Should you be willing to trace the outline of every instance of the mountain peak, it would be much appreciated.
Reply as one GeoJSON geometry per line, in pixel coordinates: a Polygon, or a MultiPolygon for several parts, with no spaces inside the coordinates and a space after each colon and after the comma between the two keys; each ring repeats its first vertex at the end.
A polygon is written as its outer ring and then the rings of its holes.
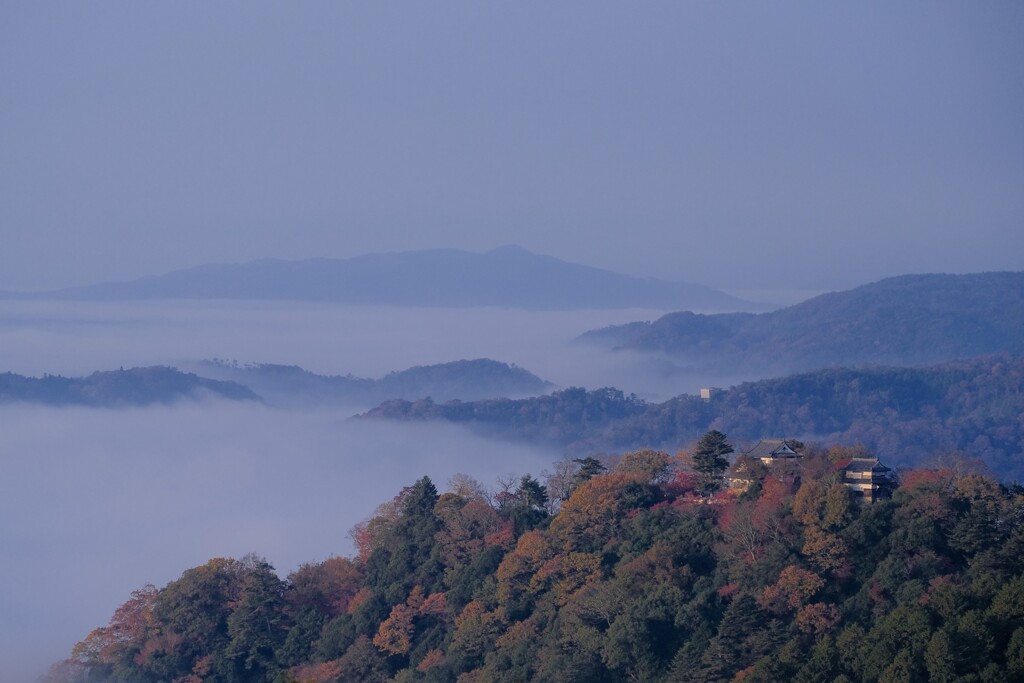
{"type": "Polygon", "coordinates": [[[667,310],[689,309],[726,311],[757,310],[767,308],[700,285],[631,276],[533,253],[517,245],[505,245],[486,253],[441,249],[365,255],[348,259],[313,259],[302,261],[261,260],[244,264],[203,266],[133,281],[75,288],[35,296],[96,300],[181,298],[190,299],[261,299],[323,301],[367,305],[454,307],[492,306],[533,310],[562,310],[639,308],[667,310]]]}

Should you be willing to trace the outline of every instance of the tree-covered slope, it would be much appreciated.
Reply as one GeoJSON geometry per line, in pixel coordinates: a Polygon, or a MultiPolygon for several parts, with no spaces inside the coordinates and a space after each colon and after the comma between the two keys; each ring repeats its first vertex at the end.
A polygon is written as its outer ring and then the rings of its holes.
{"type": "Polygon", "coordinates": [[[209,379],[162,365],[124,370],[96,372],[86,377],[70,378],[48,374],[40,378],[28,377],[8,372],[0,375],[0,403],[23,402],[53,405],[76,405],[112,407],[137,406],[208,397],[216,397],[233,400],[259,400],[258,396],[248,388],[234,382],[209,379]]]}
{"type": "Polygon", "coordinates": [[[570,388],[547,395],[523,399],[498,399],[469,402],[456,400],[440,404],[428,398],[416,401],[389,400],[359,418],[407,420],[444,420],[467,425],[499,437],[564,445],[572,444],[594,433],[601,433],[609,425],[644,413],[649,407],[641,400],[612,388],[590,391],[580,388],[570,388]]]}
{"type": "Polygon", "coordinates": [[[743,384],[713,393],[709,402],[687,394],[656,404],[649,404],[610,388],[589,392],[576,388],[533,399],[449,403],[390,401],[367,413],[368,417],[417,420],[438,419],[462,424],[503,437],[551,443],[578,454],[628,450],[645,446],[674,449],[691,442],[708,429],[720,429],[747,443],[763,438],[783,436],[834,443],[859,441],[898,465],[918,464],[932,453],[957,450],[984,460],[1001,477],[1024,481],[1024,356],[997,355],[916,368],[828,369],[743,384]]]}
{"type": "Polygon", "coordinates": [[[608,473],[586,465],[564,473],[572,483],[559,507],[548,502],[544,487],[527,475],[516,488],[490,495],[466,477],[441,496],[425,476],[355,529],[360,555],[305,564],[283,580],[260,558],[214,559],[159,589],[151,585],[134,592],[106,626],[94,629],[50,675],[50,683],[201,681],[209,683],[329,683],[554,681],[600,683],[643,681],[654,683],[821,681],[1017,681],[1024,678],[1024,504],[1022,494],[981,476],[948,469],[908,471],[892,499],[871,505],[856,504],[839,479],[834,461],[843,451],[807,455],[799,482],[763,472],[749,492],[696,496],[693,476],[662,452],[631,453],[608,473]]]}
{"type": "Polygon", "coordinates": [[[847,291],[822,295],[795,305],[768,313],[703,315],[689,312],[671,313],[653,322],[611,327],[585,333],[580,340],[618,348],[667,353],[704,369],[725,369],[767,373],[788,372],[832,365],[887,364],[920,364],[1000,352],[1024,353],[1024,272],[998,272],[966,275],[909,275],[887,279],[847,291]]]}

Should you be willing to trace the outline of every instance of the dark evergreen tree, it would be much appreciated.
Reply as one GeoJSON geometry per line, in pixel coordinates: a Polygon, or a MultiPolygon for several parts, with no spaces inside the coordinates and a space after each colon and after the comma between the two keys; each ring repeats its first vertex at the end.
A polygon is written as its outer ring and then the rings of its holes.
{"type": "Polygon", "coordinates": [[[189,675],[198,661],[208,658],[215,670],[220,668],[224,658],[224,651],[231,639],[228,630],[228,620],[231,610],[231,604],[238,600],[244,575],[243,564],[237,560],[218,558],[185,572],[181,577],[160,591],[154,607],[154,615],[175,643],[175,647],[166,649],[161,655],[145,658],[141,668],[156,680],[173,680],[189,675]]]}
{"type": "Polygon", "coordinates": [[[530,475],[526,475],[521,478],[520,484],[514,494],[515,503],[507,510],[513,524],[516,537],[543,524],[549,518],[546,509],[548,497],[546,488],[530,475]]]}
{"type": "MultiPolygon", "coordinates": [[[[320,631],[319,638],[312,644],[313,660],[326,661],[338,659],[352,646],[360,634],[357,630],[353,615],[342,614],[326,622],[320,631]]],[[[386,615],[366,627],[362,635],[367,638],[365,631],[374,631],[374,628],[386,615]]]]}
{"type": "Polygon", "coordinates": [[[440,547],[436,540],[437,533],[443,528],[443,524],[433,511],[439,497],[436,488],[428,477],[423,477],[405,492],[401,500],[401,515],[393,527],[387,531],[384,541],[373,553],[367,562],[366,582],[383,601],[386,610],[406,600],[413,586],[419,585],[427,595],[443,589],[443,565],[440,559],[440,547]]]}
{"type": "Polygon", "coordinates": [[[792,683],[815,683],[819,681],[833,681],[838,673],[838,655],[834,642],[830,636],[826,635],[816,643],[809,658],[797,672],[792,683]]]}
{"type": "Polygon", "coordinates": [[[343,657],[339,661],[341,672],[337,683],[385,683],[390,677],[386,657],[364,636],[360,636],[348,649],[343,657]]]}
{"type": "Polygon", "coordinates": [[[535,509],[543,510],[547,504],[548,498],[546,487],[530,475],[526,475],[521,478],[520,484],[515,494],[516,499],[519,504],[535,509]]]}
{"type": "Polygon", "coordinates": [[[319,638],[328,619],[323,613],[313,608],[305,608],[294,618],[294,624],[290,630],[278,653],[279,664],[286,667],[300,664],[312,659],[314,645],[319,638]]]}
{"type": "Polygon", "coordinates": [[[743,593],[733,599],[726,609],[717,630],[702,658],[700,679],[708,681],[731,680],[736,673],[754,663],[764,653],[753,649],[752,643],[758,641],[756,637],[765,626],[768,617],[749,593],[743,593]]]}
{"type": "Polygon", "coordinates": [[[720,489],[722,485],[722,476],[729,465],[727,456],[735,451],[728,441],[726,435],[716,430],[711,430],[703,435],[690,455],[690,463],[693,468],[700,476],[699,489],[702,495],[709,495],[720,489]]]}
{"type": "Polygon", "coordinates": [[[595,458],[589,456],[581,459],[579,458],[572,460],[579,465],[574,477],[574,483],[577,486],[593,477],[604,473],[607,469],[600,461],[595,458]]]}
{"type": "Polygon", "coordinates": [[[275,654],[286,638],[288,626],[284,613],[284,583],[277,577],[272,566],[263,559],[253,559],[241,592],[240,599],[227,620],[229,642],[225,651],[225,659],[229,662],[230,680],[245,681],[271,680],[279,669],[275,654]]]}

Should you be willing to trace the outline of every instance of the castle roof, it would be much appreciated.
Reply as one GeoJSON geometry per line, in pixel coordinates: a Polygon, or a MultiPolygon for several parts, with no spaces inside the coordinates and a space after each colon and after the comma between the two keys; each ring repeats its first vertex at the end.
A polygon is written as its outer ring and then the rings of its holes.
{"type": "Polygon", "coordinates": [[[774,438],[772,439],[761,439],[755,446],[745,453],[745,455],[756,458],[763,459],[791,458],[799,457],[799,455],[792,447],[787,439],[774,438]]]}
{"type": "Polygon", "coordinates": [[[879,458],[871,457],[855,457],[836,461],[836,468],[849,472],[869,472],[883,473],[892,470],[880,462],[879,458]]]}

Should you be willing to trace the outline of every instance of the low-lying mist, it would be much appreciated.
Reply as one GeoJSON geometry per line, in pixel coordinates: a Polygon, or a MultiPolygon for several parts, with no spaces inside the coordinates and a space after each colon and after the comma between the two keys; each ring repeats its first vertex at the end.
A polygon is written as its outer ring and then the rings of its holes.
{"type": "Polygon", "coordinates": [[[572,343],[577,336],[592,328],[660,317],[665,311],[636,310],[535,312],[511,309],[437,309],[353,306],[288,302],[174,301],[116,303],[0,301],[0,370],[36,376],[46,373],[78,376],[101,370],[158,364],[186,367],[197,360],[215,358],[264,363],[294,364],[320,374],[352,375],[375,378],[408,367],[484,357],[516,364],[557,385],[593,388],[612,386],[648,399],[663,399],[686,392],[695,394],[701,385],[723,386],[747,378],[709,377],[680,369],[679,362],[631,352],[614,352],[572,343]]]}
{"type": "MultiPolygon", "coordinates": [[[[484,439],[447,425],[354,423],[343,418],[373,406],[354,405],[345,410],[278,410],[264,405],[210,401],[140,409],[111,410],[0,404],[0,533],[4,578],[0,592],[0,680],[19,682],[67,654],[72,644],[106,621],[131,592],[149,582],[162,585],[213,556],[265,555],[284,576],[298,564],[352,551],[348,529],[425,473],[442,489],[452,473],[465,472],[492,486],[499,474],[542,472],[561,454],[484,439]]],[[[0,301],[0,372],[79,376],[102,370],[159,364],[195,369],[195,361],[212,358],[299,365],[316,373],[376,377],[413,366],[484,357],[516,364],[559,386],[614,387],[654,400],[696,391],[702,385],[726,386],[732,380],[682,373],[673,363],[631,353],[614,353],[572,343],[579,334],[591,328],[660,316],[661,311],[534,312],[492,309],[400,309],[279,302],[157,302],[109,303],[0,301]]]]}
{"type": "Polygon", "coordinates": [[[160,586],[213,556],[239,557],[251,551],[266,557],[283,576],[304,562],[353,553],[349,529],[422,475],[429,475],[441,490],[453,473],[464,472],[491,486],[504,473],[540,473],[559,457],[554,452],[490,441],[447,425],[400,425],[340,420],[334,414],[281,411],[250,403],[206,402],[174,406],[119,410],[9,406],[0,408],[4,472],[0,485],[0,534],[5,578],[0,588],[0,681],[28,680],[51,662],[67,656],[72,645],[94,627],[105,625],[116,607],[147,582],[160,586]]]}

